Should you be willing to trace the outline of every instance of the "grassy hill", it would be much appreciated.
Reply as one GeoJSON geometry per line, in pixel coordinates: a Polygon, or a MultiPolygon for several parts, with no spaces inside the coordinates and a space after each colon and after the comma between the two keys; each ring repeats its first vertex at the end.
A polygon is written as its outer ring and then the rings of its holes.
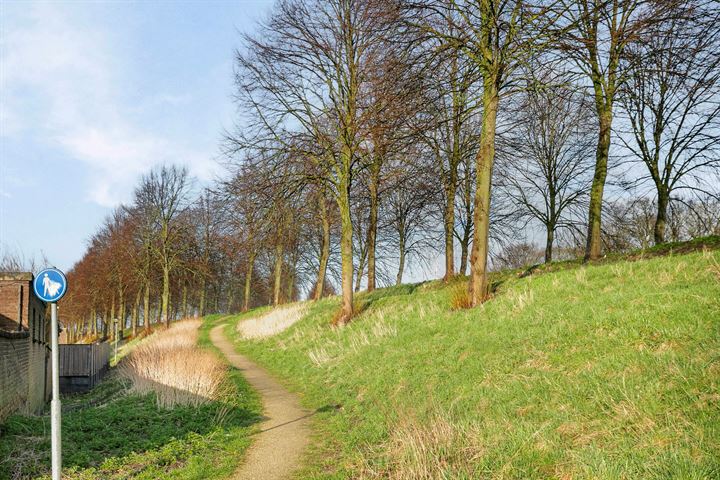
{"type": "MultiPolygon", "coordinates": [[[[312,304],[306,317],[285,332],[265,340],[242,341],[235,332],[235,323],[258,312],[233,317],[227,330],[234,333],[238,348],[284,380],[315,413],[316,443],[299,478],[390,478],[399,479],[540,478],[581,479],[720,478],[720,250],[710,249],[678,254],[666,249],[642,255],[586,266],[570,261],[519,279],[513,272],[497,275],[495,296],[480,308],[469,310],[452,309],[465,282],[433,282],[382,289],[357,298],[363,312],[347,327],[333,330],[328,326],[339,304],[335,297],[312,304]]],[[[675,245],[674,252],[693,249],[675,245]]]]}

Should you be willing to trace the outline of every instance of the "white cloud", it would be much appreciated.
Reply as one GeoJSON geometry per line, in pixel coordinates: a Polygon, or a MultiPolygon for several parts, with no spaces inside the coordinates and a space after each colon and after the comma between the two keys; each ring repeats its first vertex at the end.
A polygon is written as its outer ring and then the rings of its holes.
{"type": "Polygon", "coordinates": [[[211,177],[216,166],[203,153],[196,151],[183,139],[173,139],[144,128],[133,121],[132,114],[139,106],[145,109],[161,108],[165,105],[178,105],[188,101],[188,94],[166,93],[149,95],[140,98],[140,104],[126,105],[123,101],[123,94],[136,88],[121,65],[128,65],[128,52],[113,44],[110,33],[58,4],[39,3],[7,13],[0,26],[5,30],[0,48],[1,63],[0,86],[4,93],[0,99],[0,119],[3,123],[2,136],[12,136],[22,133],[40,141],[53,144],[88,168],[88,199],[103,206],[112,206],[129,199],[138,176],[154,165],[166,162],[184,163],[201,178],[211,177]]]}

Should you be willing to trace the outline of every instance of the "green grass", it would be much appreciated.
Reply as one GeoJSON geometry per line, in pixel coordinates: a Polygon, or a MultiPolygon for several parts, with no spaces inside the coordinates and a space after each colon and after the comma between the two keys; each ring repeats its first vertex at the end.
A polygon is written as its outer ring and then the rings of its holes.
{"type": "MultiPolygon", "coordinates": [[[[153,395],[139,396],[128,393],[124,384],[112,376],[88,393],[63,397],[62,433],[63,437],[63,479],[190,479],[225,478],[234,471],[249,444],[261,411],[259,399],[237,370],[230,370],[230,376],[236,393],[222,402],[215,402],[198,407],[177,407],[171,410],[159,409],[153,395]]],[[[34,417],[12,416],[0,428],[0,479],[21,478],[49,478],[50,461],[49,418],[47,414],[34,417]]]]}
{"type": "Polygon", "coordinates": [[[339,404],[339,409],[325,409],[314,416],[315,439],[298,478],[544,478],[603,479],[720,478],[720,251],[708,250],[676,255],[677,248],[663,256],[634,257],[585,266],[575,265],[521,278],[507,272],[496,277],[499,285],[492,300],[474,310],[451,310],[453,294],[465,285],[462,279],[449,285],[433,282],[382,289],[357,298],[365,310],[347,327],[333,330],[328,326],[340,302],[334,297],[313,304],[306,318],[274,338],[252,341],[240,340],[232,327],[253,312],[229,319],[238,349],[271,370],[302,398],[308,409],[339,404]]]}

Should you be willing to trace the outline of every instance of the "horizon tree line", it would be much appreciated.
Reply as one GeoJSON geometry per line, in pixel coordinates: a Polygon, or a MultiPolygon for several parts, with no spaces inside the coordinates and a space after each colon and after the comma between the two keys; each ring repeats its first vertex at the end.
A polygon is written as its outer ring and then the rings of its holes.
{"type": "Polygon", "coordinates": [[[68,314],[87,332],[108,334],[109,320],[118,317],[133,329],[190,315],[236,310],[340,293],[343,301],[334,323],[342,325],[352,320],[355,291],[403,282],[409,265],[426,270],[437,254],[443,256],[444,280],[468,274],[468,305],[477,306],[489,295],[488,273],[490,268],[580,255],[591,262],[607,251],[642,247],[720,231],[720,56],[720,10],[706,0],[556,0],[552,1],[432,0],[280,0],[253,32],[244,34],[235,57],[235,101],[241,115],[222,143],[227,176],[197,193],[185,167],[159,166],[141,178],[131,204],[117,208],[91,239],[85,256],[69,273],[68,314]]]}

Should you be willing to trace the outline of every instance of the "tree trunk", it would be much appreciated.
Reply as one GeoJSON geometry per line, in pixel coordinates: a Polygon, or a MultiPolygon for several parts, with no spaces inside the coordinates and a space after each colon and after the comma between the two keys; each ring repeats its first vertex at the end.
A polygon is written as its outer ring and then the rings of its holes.
{"type": "Polygon", "coordinates": [[[468,225],[464,230],[462,239],[460,241],[461,250],[460,267],[458,271],[459,275],[466,275],[467,270],[468,260],[470,245],[470,240],[472,233],[470,226],[468,225]]]}
{"type": "Polygon", "coordinates": [[[380,162],[376,160],[373,164],[371,174],[369,185],[370,206],[368,232],[367,233],[367,252],[368,260],[367,281],[368,279],[367,291],[370,292],[374,290],[376,286],[376,244],[377,232],[378,210],[378,190],[380,178],[380,162]]]}
{"type": "Polygon", "coordinates": [[[102,340],[106,340],[108,337],[108,328],[109,316],[107,308],[107,306],[106,305],[103,314],[102,323],[101,328],[102,326],[102,340]]]}
{"type": "Polygon", "coordinates": [[[355,278],[355,282],[354,291],[359,293],[361,286],[361,282],[365,267],[365,263],[367,250],[363,251],[359,262],[357,274],[355,278]]]}
{"type": "Polygon", "coordinates": [[[244,299],[242,311],[245,312],[249,310],[250,297],[251,289],[251,284],[254,266],[255,252],[253,251],[249,256],[244,288],[244,299]]]}
{"type": "Polygon", "coordinates": [[[125,326],[126,305],[125,304],[124,288],[121,287],[119,290],[119,295],[118,318],[118,328],[120,331],[124,330],[125,326]]]}
{"type": "Polygon", "coordinates": [[[314,300],[318,300],[322,299],[327,268],[330,252],[330,224],[324,195],[320,195],[320,213],[323,231],[322,234],[321,250],[320,255],[318,276],[314,294],[314,300]]]}
{"type": "MultiPolygon", "coordinates": [[[[110,312],[110,316],[108,324],[112,327],[114,324],[116,320],[116,308],[115,297],[113,294],[110,312]]],[[[110,338],[114,340],[114,328],[110,328],[110,338]]],[[[106,338],[107,336],[107,331],[106,333],[106,338]]]]}
{"type": "Polygon", "coordinates": [[[591,190],[588,221],[588,226],[587,243],[585,257],[585,261],[598,259],[601,254],[602,241],[601,236],[601,224],[602,204],[606,177],[611,136],[612,112],[611,107],[598,107],[600,129],[596,153],[596,159],[595,170],[591,190]]]}
{"type": "Polygon", "coordinates": [[[169,307],[170,297],[170,270],[167,265],[163,267],[163,283],[162,302],[162,306],[161,321],[165,320],[164,321],[167,327],[171,326],[170,325],[169,307]]]}
{"type": "Polygon", "coordinates": [[[146,333],[150,334],[150,287],[149,280],[146,280],[145,284],[144,293],[143,316],[143,326],[146,333]]]}
{"type": "Polygon", "coordinates": [[[464,100],[458,84],[459,78],[458,58],[457,51],[453,51],[451,58],[450,82],[452,97],[452,138],[451,155],[449,159],[449,170],[444,187],[446,198],[444,217],[445,255],[445,270],[444,281],[449,281],[455,275],[454,256],[455,205],[458,183],[457,178],[461,155],[461,147],[460,138],[462,127],[464,100]]]}
{"type": "Polygon", "coordinates": [[[188,291],[187,284],[183,283],[182,296],[182,304],[183,304],[182,308],[183,312],[182,315],[184,319],[188,318],[188,291]]]}
{"type": "MultiPolygon", "coordinates": [[[[342,289],[342,309],[337,323],[341,325],[347,324],[351,320],[353,313],[353,250],[352,239],[353,231],[352,220],[350,210],[350,183],[349,174],[342,178],[338,199],[338,204],[341,220],[341,267],[342,289]]],[[[349,164],[350,160],[348,157],[347,161],[349,164]]]]}
{"type": "Polygon", "coordinates": [[[484,82],[483,99],[483,123],[481,133],[479,149],[476,159],[477,184],[474,203],[474,231],[471,258],[471,276],[469,284],[469,297],[472,306],[477,306],[486,299],[488,292],[487,265],[490,212],[491,188],[492,173],[495,151],[495,135],[499,96],[494,78],[489,78],[484,82]]]}
{"type": "Polygon", "coordinates": [[[227,314],[231,312],[233,307],[235,295],[235,291],[233,287],[231,285],[228,290],[227,305],[227,310],[226,308],[227,314]]]}
{"type": "Polygon", "coordinates": [[[452,174],[452,167],[451,174],[445,189],[446,196],[446,200],[444,216],[445,255],[445,274],[443,278],[447,283],[455,274],[454,259],[454,232],[455,218],[456,176],[452,174]]]}
{"type": "Polygon", "coordinates": [[[288,273],[288,278],[286,295],[285,302],[292,302],[294,299],[294,282],[295,280],[294,269],[289,272],[288,273]]]}
{"type": "Polygon", "coordinates": [[[133,337],[137,335],[138,324],[139,316],[139,311],[141,299],[141,292],[143,292],[139,289],[137,290],[132,316],[132,333],[133,337]]]}
{"type": "Polygon", "coordinates": [[[654,229],[654,239],[655,245],[662,244],[665,240],[665,236],[667,212],[669,201],[669,196],[667,190],[664,186],[658,187],[658,197],[657,214],[654,229]]]}
{"type": "Polygon", "coordinates": [[[278,234],[275,252],[274,282],[273,295],[273,305],[278,306],[281,300],[280,296],[281,290],[282,271],[283,259],[283,252],[282,227],[280,227],[278,234]]]}
{"type": "Polygon", "coordinates": [[[545,263],[549,263],[552,262],[552,254],[554,238],[554,225],[546,225],[546,238],[545,259],[545,263]]]}
{"type": "Polygon", "coordinates": [[[199,312],[199,316],[202,317],[205,315],[205,310],[206,288],[206,281],[203,275],[200,281],[200,285],[199,312]]]}
{"type": "Polygon", "coordinates": [[[471,187],[472,179],[468,169],[465,177],[465,190],[463,194],[463,199],[466,216],[466,223],[463,229],[463,235],[461,241],[461,263],[459,273],[462,275],[466,275],[467,271],[468,258],[470,246],[470,242],[472,235],[472,224],[471,220],[472,212],[472,189],[471,187]]]}
{"type": "Polygon", "coordinates": [[[403,274],[404,272],[406,249],[404,232],[400,232],[399,239],[399,262],[398,271],[396,279],[396,285],[400,285],[402,282],[403,274]]]}

